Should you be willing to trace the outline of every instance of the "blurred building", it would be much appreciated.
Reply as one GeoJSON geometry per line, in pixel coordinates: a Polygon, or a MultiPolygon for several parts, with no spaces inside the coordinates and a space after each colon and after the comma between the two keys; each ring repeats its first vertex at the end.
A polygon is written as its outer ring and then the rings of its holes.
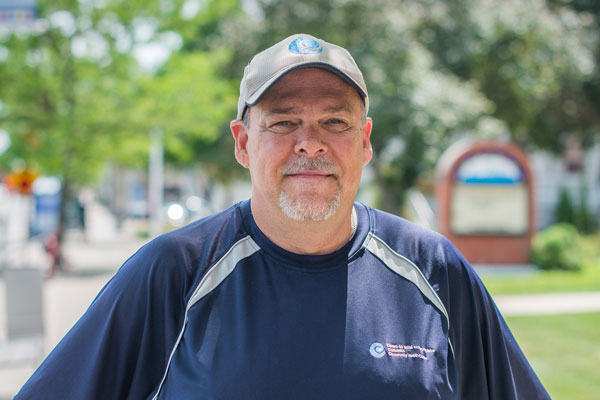
{"type": "Polygon", "coordinates": [[[534,173],[535,187],[536,220],[538,229],[544,229],[555,222],[555,213],[559,200],[561,192],[564,188],[568,192],[574,204],[579,205],[584,202],[600,226],[600,144],[598,143],[589,148],[582,149],[578,155],[579,159],[572,159],[568,153],[563,157],[559,157],[546,152],[537,151],[530,154],[530,162],[534,173]]]}
{"type": "Polygon", "coordinates": [[[28,25],[35,21],[37,14],[36,8],[38,0],[0,0],[0,26],[12,27],[19,26],[28,25]]]}
{"type": "MultiPolygon", "coordinates": [[[[163,199],[163,219],[170,224],[167,228],[174,228],[226,208],[234,203],[250,197],[251,186],[249,182],[242,181],[232,182],[227,185],[215,182],[200,168],[191,168],[183,170],[177,170],[167,167],[164,172],[163,199]]],[[[99,199],[104,204],[114,213],[120,223],[130,220],[146,221],[149,216],[149,202],[148,197],[149,173],[145,170],[122,168],[112,166],[107,171],[99,186],[99,199]]]]}

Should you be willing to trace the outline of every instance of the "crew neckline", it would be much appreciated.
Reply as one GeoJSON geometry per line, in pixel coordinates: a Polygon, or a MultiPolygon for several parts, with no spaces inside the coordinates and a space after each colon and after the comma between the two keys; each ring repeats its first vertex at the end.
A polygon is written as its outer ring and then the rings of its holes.
{"type": "Polygon", "coordinates": [[[370,229],[370,219],[367,207],[360,203],[355,202],[354,206],[356,210],[357,218],[357,229],[346,244],[340,248],[330,253],[321,255],[314,255],[300,254],[287,250],[272,242],[260,229],[257,225],[252,214],[250,205],[251,201],[250,199],[240,203],[240,209],[245,227],[248,232],[264,253],[278,260],[277,261],[287,265],[312,270],[321,270],[334,268],[342,264],[347,264],[356,254],[360,250],[365,239],[370,229]]]}

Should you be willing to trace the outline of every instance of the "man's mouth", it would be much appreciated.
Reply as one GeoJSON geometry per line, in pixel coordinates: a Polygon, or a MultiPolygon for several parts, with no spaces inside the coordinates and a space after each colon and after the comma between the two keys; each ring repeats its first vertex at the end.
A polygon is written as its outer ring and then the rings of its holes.
{"type": "Polygon", "coordinates": [[[314,180],[331,177],[334,177],[334,175],[328,172],[311,170],[309,171],[300,171],[286,174],[286,176],[305,179],[314,179],[314,180]]]}
{"type": "Polygon", "coordinates": [[[301,157],[295,159],[282,170],[284,176],[285,176],[316,180],[330,177],[337,178],[337,168],[332,162],[323,157],[319,158],[309,158],[301,157]]]}

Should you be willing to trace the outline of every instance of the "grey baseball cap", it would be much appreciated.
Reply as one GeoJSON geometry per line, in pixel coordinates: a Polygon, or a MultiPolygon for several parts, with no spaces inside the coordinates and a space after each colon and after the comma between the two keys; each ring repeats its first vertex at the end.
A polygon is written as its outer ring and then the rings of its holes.
{"type": "Polygon", "coordinates": [[[295,34],[283,40],[269,48],[255,55],[245,68],[240,87],[240,95],[238,103],[237,120],[241,119],[247,107],[257,104],[261,98],[278,80],[291,71],[303,68],[321,68],[336,74],[355,88],[365,103],[365,110],[368,114],[369,102],[367,88],[360,70],[349,52],[343,48],[306,34],[295,34]]]}

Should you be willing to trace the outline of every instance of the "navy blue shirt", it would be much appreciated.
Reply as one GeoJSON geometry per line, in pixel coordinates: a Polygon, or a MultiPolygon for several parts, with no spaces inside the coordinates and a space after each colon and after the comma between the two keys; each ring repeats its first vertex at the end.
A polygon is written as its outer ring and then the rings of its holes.
{"type": "Polygon", "coordinates": [[[254,222],[248,200],[222,212],[155,239],[130,258],[99,294],[89,309],[41,365],[15,399],[345,399],[545,399],[550,398],[529,365],[479,278],[458,251],[442,236],[401,219],[357,203],[358,227],[349,243],[329,255],[299,255],[280,248],[265,237],[254,222]]]}

